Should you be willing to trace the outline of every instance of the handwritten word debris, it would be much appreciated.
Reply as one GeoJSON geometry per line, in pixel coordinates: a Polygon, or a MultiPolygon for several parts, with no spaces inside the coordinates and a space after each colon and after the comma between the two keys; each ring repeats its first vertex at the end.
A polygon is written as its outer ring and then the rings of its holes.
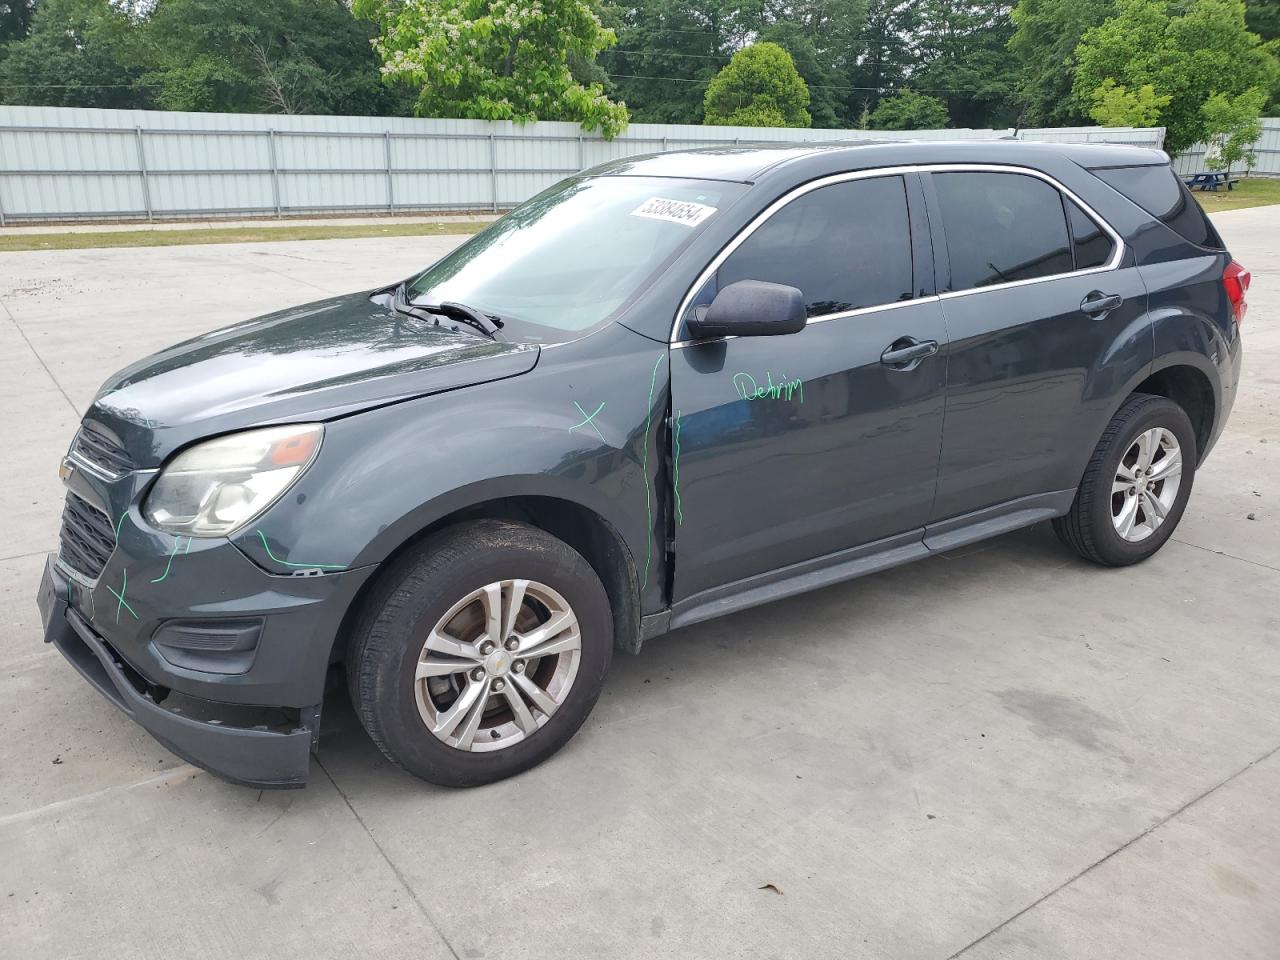
{"type": "Polygon", "coordinates": [[[738,372],[733,375],[733,384],[740,399],[751,401],[765,399],[779,399],[790,401],[794,397],[802,404],[804,400],[803,382],[799,379],[787,379],[784,375],[776,385],[772,379],[771,371],[766,373],[766,381],[762,386],[750,373],[738,372]]]}

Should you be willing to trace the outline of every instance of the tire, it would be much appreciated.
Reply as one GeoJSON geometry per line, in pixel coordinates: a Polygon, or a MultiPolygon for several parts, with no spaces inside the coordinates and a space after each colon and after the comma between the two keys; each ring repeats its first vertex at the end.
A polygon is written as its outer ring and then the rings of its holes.
{"type": "Polygon", "coordinates": [[[1134,393],[1117,412],[1105,430],[1087,466],[1068,515],[1053,520],[1053,528],[1060,539],[1083,558],[1105,566],[1123,566],[1137,563],[1153,555],[1172,535],[1182,515],[1191,492],[1198,453],[1194,430],[1184,409],[1165,397],[1134,393]],[[1131,475],[1146,454],[1142,443],[1160,447],[1159,458],[1151,462],[1152,477],[1172,468],[1164,458],[1173,450],[1168,435],[1175,441],[1180,462],[1175,488],[1169,488],[1170,477],[1150,482],[1144,491],[1140,474],[1132,492],[1112,492],[1129,483],[1128,477],[1120,474],[1122,463],[1131,475]],[[1126,538],[1120,531],[1127,517],[1123,511],[1137,502],[1134,527],[1126,538]],[[1166,512],[1151,530],[1151,516],[1158,517],[1157,508],[1166,512]],[[1151,441],[1155,430],[1161,430],[1158,443],[1151,441]]]}
{"type": "Polygon", "coordinates": [[[480,520],[451,527],[428,538],[391,567],[371,596],[354,630],[346,664],[352,703],[370,737],[387,758],[406,771],[432,783],[454,787],[481,785],[515,775],[545,760],[571,739],[596,703],[612,657],[614,624],[607,594],[593,569],[577,551],[539,528],[503,520],[480,520]],[[493,641],[486,625],[498,622],[507,639],[483,658],[478,653],[493,641]],[[545,706],[559,700],[549,713],[524,691],[537,684],[545,706]],[[546,642],[529,647],[548,623],[546,642]],[[565,609],[577,625],[563,627],[565,609]],[[423,647],[429,634],[435,637],[431,650],[423,647]],[[491,608],[500,610],[497,620],[487,616],[491,608]],[[554,645],[560,652],[536,656],[554,645]],[[529,713],[518,712],[517,699],[529,713]]]}

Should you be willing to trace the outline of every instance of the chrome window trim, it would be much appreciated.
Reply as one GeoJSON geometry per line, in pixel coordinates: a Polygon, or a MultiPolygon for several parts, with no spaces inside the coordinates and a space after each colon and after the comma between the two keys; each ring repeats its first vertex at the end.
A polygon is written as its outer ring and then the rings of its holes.
{"type": "MultiPolygon", "coordinates": [[[[912,173],[985,172],[1032,176],[1048,183],[1073,202],[1100,226],[1113,242],[1112,256],[1102,266],[985,286],[946,291],[925,297],[871,306],[808,318],[810,324],[902,307],[1073,277],[1108,272],[1117,268],[1125,253],[1125,242],[1108,221],[1071,190],[1053,177],[1037,169],[1009,164],[975,163],[947,163],[943,164],[918,164],[853,171],[830,175],[800,185],[776,200],[754,218],[716,255],[687,291],[674,318],[669,337],[669,345],[678,348],[707,341],[676,339],[680,323],[695,295],[723,263],[754,231],[779,210],[798,198],[814,190],[838,183],[889,176],[905,176],[912,173]]],[[[1068,223],[1068,240],[1072,239],[1068,223]]]]}

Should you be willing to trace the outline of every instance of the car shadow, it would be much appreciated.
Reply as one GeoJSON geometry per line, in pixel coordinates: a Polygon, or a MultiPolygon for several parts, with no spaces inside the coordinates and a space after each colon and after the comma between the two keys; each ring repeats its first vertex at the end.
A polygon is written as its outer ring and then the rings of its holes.
{"type": "MultiPolygon", "coordinates": [[[[656,693],[664,686],[726,684],[741,680],[760,681],[762,671],[791,671],[801,664],[839,665],[842,653],[864,633],[905,635],[927,623],[935,628],[940,619],[956,630],[968,629],[963,617],[955,614],[974,593],[1028,573],[1070,569],[1074,575],[1106,576],[1109,571],[1080,561],[1058,542],[1047,522],[900,567],[809,592],[680,629],[646,643],[639,656],[616,653],[600,700],[580,733],[561,752],[582,750],[594,729],[648,715],[656,693]]],[[[452,791],[418,781],[386,760],[366,734],[350,702],[344,671],[340,664],[331,669],[324,713],[318,761],[313,757],[312,782],[327,775],[338,785],[357,777],[364,793],[372,780],[429,791],[452,791]]]]}

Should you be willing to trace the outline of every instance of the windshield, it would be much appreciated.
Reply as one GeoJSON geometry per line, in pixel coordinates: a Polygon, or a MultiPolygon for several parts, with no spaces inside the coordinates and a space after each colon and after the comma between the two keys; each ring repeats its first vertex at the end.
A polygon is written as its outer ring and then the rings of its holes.
{"type": "Polygon", "coordinates": [[[628,302],[726,206],[743,192],[745,185],[728,182],[645,177],[612,176],[566,180],[531,199],[461,246],[408,284],[407,298],[418,303],[460,302],[488,314],[545,327],[544,335],[561,340],[557,333],[577,333],[605,321],[628,302]]]}

